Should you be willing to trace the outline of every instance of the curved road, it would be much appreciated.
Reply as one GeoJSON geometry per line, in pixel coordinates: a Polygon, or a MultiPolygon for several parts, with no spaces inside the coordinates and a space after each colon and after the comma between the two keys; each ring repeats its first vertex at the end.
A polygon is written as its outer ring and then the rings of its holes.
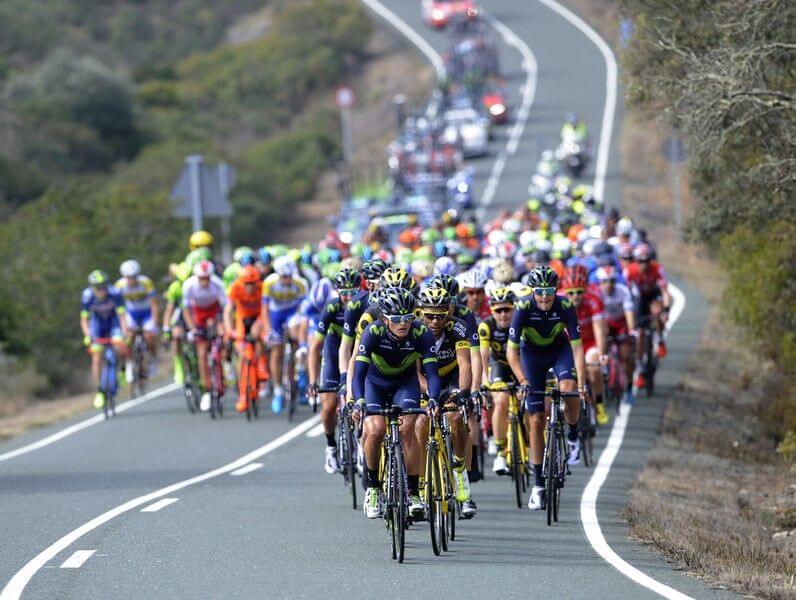
{"type": "MultiPolygon", "coordinates": [[[[301,416],[309,419],[298,429],[271,415],[252,425],[236,415],[214,423],[205,415],[190,416],[178,394],[172,391],[134,407],[111,422],[97,424],[27,453],[6,456],[61,429],[63,425],[30,433],[0,447],[0,571],[1,599],[24,598],[299,597],[349,598],[353,593],[382,593],[389,597],[409,594],[525,598],[551,593],[561,598],[651,598],[659,596],[627,578],[602,559],[588,543],[579,517],[580,496],[593,471],[576,467],[563,495],[560,524],[548,528],[541,514],[513,508],[510,481],[491,476],[472,487],[480,510],[475,520],[460,523],[460,535],[450,553],[434,558],[424,526],[408,531],[407,563],[398,565],[389,559],[387,537],[380,522],[367,521],[359,510],[353,511],[339,477],[328,477],[321,469],[323,437],[307,437],[318,429],[305,406],[301,416]],[[362,584],[371,572],[377,579],[362,584]]],[[[592,42],[570,23],[539,2],[483,1],[484,7],[530,48],[537,66],[533,104],[515,152],[507,154],[499,178],[493,178],[492,208],[524,201],[530,175],[541,149],[554,143],[564,112],[574,110],[586,118],[597,141],[605,93],[605,63],[592,42]]],[[[659,395],[652,401],[641,399],[631,415],[624,443],[599,496],[598,514],[607,543],[624,559],[657,581],[696,598],[729,597],[678,571],[644,547],[630,541],[620,515],[626,490],[652,444],[667,394],[672,391],[699,336],[706,309],[697,292],[682,285],[689,303],[669,338],[670,353],[660,374],[659,395]]],[[[516,107],[531,69],[516,47],[501,39],[501,60],[516,107]]],[[[417,2],[393,0],[387,6],[439,51],[447,45],[443,35],[423,28],[417,2]]],[[[611,152],[606,179],[607,201],[619,202],[616,152],[611,152]]],[[[494,156],[476,162],[482,194],[494,172],[494,156]]],[[[498,158],[508,142],[505,136],[492,144],[498,158]]],[[[607,430],[597,439],[601,450],[607,438],[607,430]]]]}

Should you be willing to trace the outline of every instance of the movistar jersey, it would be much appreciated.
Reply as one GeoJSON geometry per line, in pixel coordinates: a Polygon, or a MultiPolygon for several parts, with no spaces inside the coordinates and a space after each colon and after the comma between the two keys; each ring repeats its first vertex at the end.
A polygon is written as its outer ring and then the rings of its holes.
{"type": "Polygon", "coordinates": [[[338,340],[342,337],[344,320],[344,309],[341,299],[338,297],[332,299],[325,307],[318,318],[315,333],[316,337],[324,338],[328,336],[336,338],[338,340]]]}
{"type": "Polygon", "coordinates": [[[465,305],[456,303],[453,315],[465,322],[469,338],[471,341],[471,348],[478,348],[479,344],[478,337],[478,319],[475,313],[465,305]]]}
{"type": "Polygon", "coordinates": [[[578,328],[578,321],[574,306],[568,299],[556,295],[552,308],[546,312],[539,308],[533,296],[528,296],[517,302],[510,327],[508,344],[514,347],[520,346],[524,349],[542,349],[559,345],[566,342],[580,343],[580,334],[578,328]]]}
{"type": "Polygon", "coordinates": [[[343,337],[353,340],[356,335],[356,328],[360,318],[369,305],[370,294],[367,290],[363,290],[356,293],[351,299],[346,306],[344,318],[343,333],[343,337]]]}

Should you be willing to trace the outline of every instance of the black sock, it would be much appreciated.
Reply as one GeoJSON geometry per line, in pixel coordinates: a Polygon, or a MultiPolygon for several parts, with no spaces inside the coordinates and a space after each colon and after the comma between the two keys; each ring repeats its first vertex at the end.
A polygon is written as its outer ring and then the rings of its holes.
{"type": "Polygon", "coordinates": [[[374,469],[366,468],[366,476],[367,486],[371,488],[380,488],[380,482],[378,478],[378,469],[374,469]]]}
{"type": "Polygon", "coordinates": [[[544,487],[544,482],[543,469],[542,464],[534,464],[533,466],[535,482],[535,487],[544,487]]]}
{"type": "Polygon", "coordinates": [[[568,425],[568,440],[571,442],[576,442],[578,439],[578,427],[577,423],[573,425],[571,424],[568,425]]]}
{"type": "Polygon", "coordinates": [[[409,495],[417,495],[419,488],[419,475],[407,475],[407,478],[409,495]]]}
{"type": "Polygon", "coordinates": [[[324,435],[326,435],[327,445],[329,447],[336,447],[336,441],[334,433],[332,434],[328,434],[328,433],[324,435]]]}
{"type": "Polygon", "coordinates": [[[602,404],[603,402],[603,395],[601,394],[597,394],[595,400],[596,404],[602,404]]]}

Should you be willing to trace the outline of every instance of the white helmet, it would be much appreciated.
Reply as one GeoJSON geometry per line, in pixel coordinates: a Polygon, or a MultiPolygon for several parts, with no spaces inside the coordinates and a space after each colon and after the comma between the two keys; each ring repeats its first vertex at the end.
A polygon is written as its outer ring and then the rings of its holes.
{"type": "Polygon", "coordinates": [[[207,277],[211,277],[214,271],[214,266],[212,262],[208,260],[201,260],[194,266],[193,271],[193,275],[203,278],[207,277]]]}
{"type": "Polygon", "coordinates": [[[489,244],[493,246],[497,246],[502,242],[506,241],[507,237],[506,233],[500,229],[496,229],[491,231],[487,235],[487,240],[489,244]]]}
{"type": "Polygon", "coordinates": [[[618,221],[616,227],[616,231],[618,235],[630,235],[633,230],[633,224],[630,219],[625,217],[618,221]]]}
{"type": "Polygon", "coordinates": [[[457,267],[456,263],[453,259],[448,256],[444,256],[439,258],[435,261],[434,266],[433,273],[436,275],[453,275],[455,272],[457,267]]]}
{"type": "Polygon", "coordinates": [[[524,231],[520,234],[518,242],[521,247],[527,247],[532,245],[538,237],[538,231],[524,231]]]}
{"type": "Polygon", "coordinates": [[[535,244],[535,249],[543,251],[549,253],[553,250],[553,245],[551,241],[546,239],[538,239],[535,244]]]}
{"type": "Polygon", "coordinates": [[[130,259],[123,262],[120,266],[119,271],[122,277],[134,277],[138,276],[141,272],[141,267],[139,263],[134,259],[130,259]]]}
{"type": "Polygon", "coordinates": [[[519,232],[522,226],[519,220],[515,219],[508,219],[502,224],[502,229],[506,232],[511,234],[511,233],[515,234],[519,232]]]}
{"type": "Polygon", "coordinates": [[[294,261],[288,256],[284,255],[274,260],[273,266],[274,272],[281,276],[290,276],[294,275],[296,266],[294,261]]]}
{"type": "Polygon", "coordinates": [[[592,238],[596,239],[600,239],[602,236],[602,227],[599,225],[592,225],[589,229],[589,233],[592,238]]]}
{"type": "Polygon", "coordinates": [[[481,270],[473,268],[462,274],[459,278],[460,288],[465,289],[481,289],[485,287],[487,279],[483,272],[481,270]]]}
{"type": "Polygon", "coordinates": [[[588,239],[583,242],[582,250],[585,255],[589,256],[594,254],[594,250],[596,246],[600,241],[596,239],[588,239]]]}

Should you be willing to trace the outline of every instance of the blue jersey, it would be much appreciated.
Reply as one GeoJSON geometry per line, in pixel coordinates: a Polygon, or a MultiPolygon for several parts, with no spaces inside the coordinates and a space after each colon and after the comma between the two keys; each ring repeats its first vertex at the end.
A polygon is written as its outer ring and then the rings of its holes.
{"type": "Polygon", "coordinates": [[[340,297],[331,300],[325,307],[318,317],[315,332],[316,336],[324,338],[329,337],[335,338],[339,342],[343,334],[343,330],[345,310],[340,297]]]}
{"type": "Polygon", "coordinates": [[[319,309],[314,306],[306,297],[301,303],[299,307],[299,314],[309,320],[309,331],[313,332],[317,330],[317,327],[323,308],[319,309]]]}
{"type": "Polygon", "coordinates": [[[346,306],[344,318],[343,333],[343,337],[353,340],[355,338],[357,325],[362,315],[369,305],[370,299],[370,292],[366,291],[358,291],[351,299],[346,306]]]}
{"type": "Polygon", "coordinates": [[[468,336],[472,348],[479,348],[478,321],[476,314],[470,309],[466,305],[457,303],[454,309],[454,316],[461,320],[465,323],[468,336]]]}
{"type": "Polygon", "coordinates": [[[577,317],[575,308],[571,301],[561,296],[556,296],[553,305],[550,310],[544,311],[538,307],[533,295],[524,297],[517,302],[510,326],[508,345],[515,348],[520,346],[524,349],[534,350],[560,346],[567,342],[580,343],[580,336],[577,317]]]}
{"type": "Polygon", "coordinates": [[[81,316],[89,317],[90,322],[102,330],[106,331],[119,324],[118,315],[125,312],[125,303],[122,295],[120,291],[114,287],[107,287],[107,296],[103,299],[98,298],[91,287],[87,287],[82,293],[81,303],[82,305],[81,316]]]}
{"type": "Polygon", "coordinates": [[[425,325],[416,320],[412,324],[408,335],[400,340],[390,333],[386,323],[372,322],[364,331],[358,350],[353,382],[353,394],[357,400],[365,398],[365,380],[369,379],[379,383],[392,383],[404,380],[417,379],[416,363],[419,359],[428,382],[428,393],[430,398],[436,399],[440,397],[441,388],[436,351],[436,344],[433,334],[425,325]]]}

